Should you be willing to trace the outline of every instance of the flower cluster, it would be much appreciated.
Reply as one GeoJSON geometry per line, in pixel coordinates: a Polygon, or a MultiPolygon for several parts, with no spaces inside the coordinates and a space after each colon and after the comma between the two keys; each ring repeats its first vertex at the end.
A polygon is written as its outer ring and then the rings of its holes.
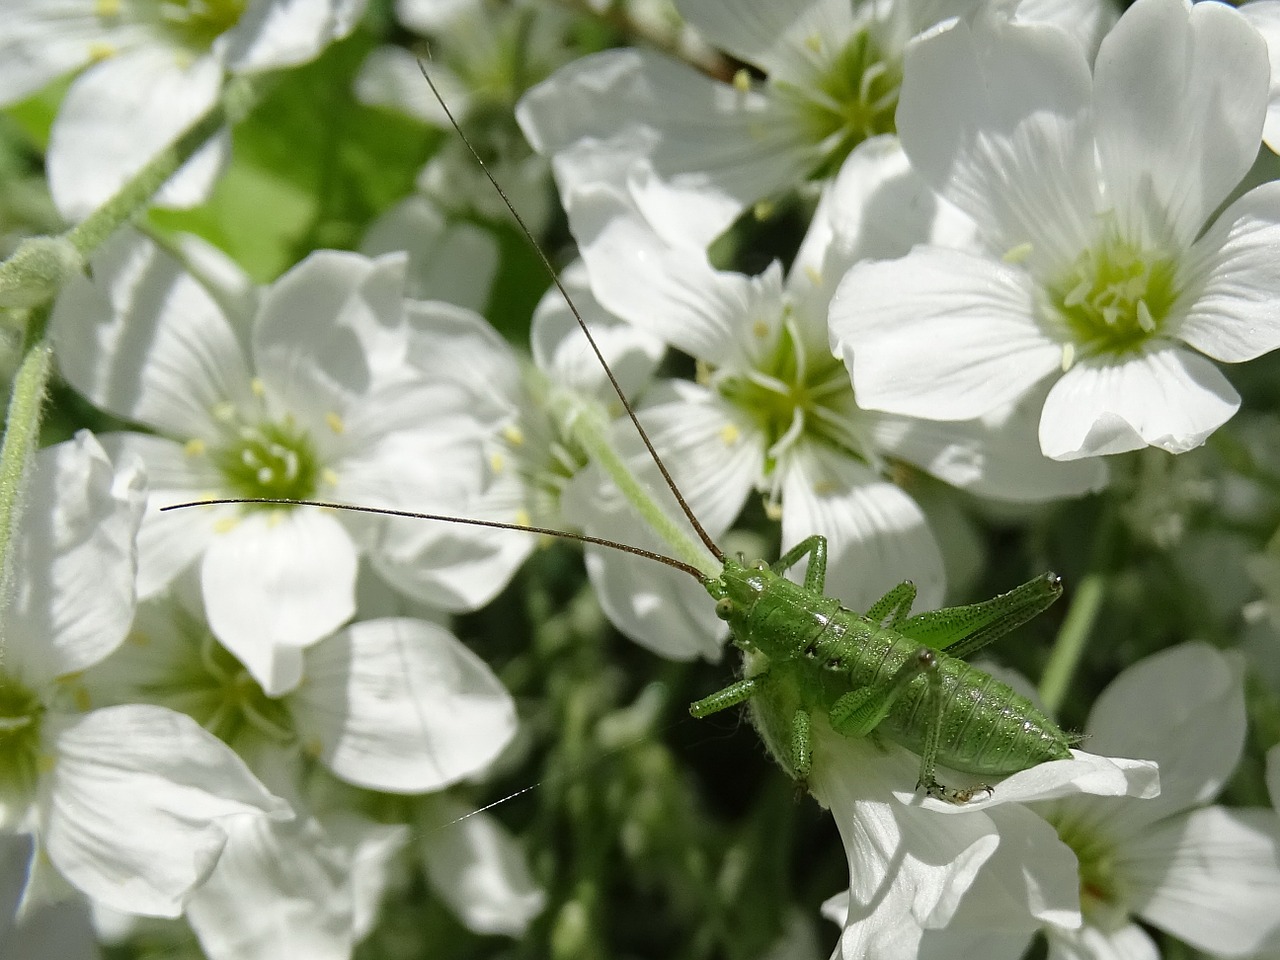
{"type": "Polygon", "coordinates": [[[203,956],[213,960],[474,957],[511,949],[532,956],[709,955],[876,960],[965,956],[1146,960],[1163,954],[1269,958],[1280,950],[1280,398],[1280,1],[1078,0],[598,0],[574,6],[535,0],[327,0],[21,0],[0,21],[0,238],[5,375],[12,383],[0,476],[0,953],[17,958],[203,956]],[[743,704],[766,750],[724,735],[703,717],[743,704]]]}

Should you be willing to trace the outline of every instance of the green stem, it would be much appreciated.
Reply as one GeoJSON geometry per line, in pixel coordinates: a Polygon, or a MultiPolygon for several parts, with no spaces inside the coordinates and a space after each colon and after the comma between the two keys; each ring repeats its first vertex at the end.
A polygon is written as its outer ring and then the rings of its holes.
{"type": "Polygon", "coordinates": [[[0,306],[34,307],[51,302],[69,276],[83,269],[88,259],[108,237],[146,208],[153,196],[187,160],[228,125],[245,116],[257,100],[257,90],[244,78],[233,78],[226,86],[219,101],[171,144],[160,151],[112,197],[81,222],[58,237],[33,237],[23,241],[11,257],[0,265],[0,306]]]}
{"type": "MultiPolygon", "coordinates": [[[[7,609],[12,593],[11,588],[14,575],[13,538],[23,504],[28,467],[38,446],[43,406],[52,369],[52,347],[42,334],[48,311],[31,311],[26,341],[31,344],[25,352],[13,382],[0,452],[0,624],[7,622],[7,609]]],[[[0,631],[0,662],[2,662],[4,636],[0,631]]]]}
{"type": "Polygon", "coordinates": [[[572,435],[593,461],[606,472],[645,522],[668,546],[677,558],[695,567],[711,580],[721,576],[721,567],[704,547],[685,532],[684,524],[673,519],[654,498],[649,488],[633,474],[609,440],[607,422],[600,409],[577,396],[563,391],[552,400],[555,407],[569,414],[564,418],[572,435]]]}
{"type": "Polygon", "coordinates": [[[1106,591],[1106,573],[1095,569],[1084,576],[1076,588],[1066,617],[1060,629],[1039,687],[1041,700],[1051,716],[1057,715],[1076,672],[1094,625],[1101,610],[1106,591]]]}

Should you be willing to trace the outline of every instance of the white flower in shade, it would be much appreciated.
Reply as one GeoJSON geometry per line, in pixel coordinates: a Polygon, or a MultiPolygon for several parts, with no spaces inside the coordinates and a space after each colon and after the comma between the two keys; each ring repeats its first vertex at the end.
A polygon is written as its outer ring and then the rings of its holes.
{"type": "Polygon", "coordinates": [[[77,675],[109,655],[123,641],[133,616],[134,540],[144,501],[136,472],[113,476],[110,462],[90,434],[80,434],[76,440],[41,452],[36,459],[27,505],[16,535],[13,559],[17,576],[6,611],[4,659],[0,669],[0,710],[4,711],[0,753],[0,828],[34,837],[22,910],[63,897],[68,885],[115,909],[155,916],[178,916],[192,892],[213,870],[228,836],[221,821],[240,815],[290,817],[288,805],[270,794],[231,750],[185,715],[153,705],[128,704],[88,710],[75,685],[77,675]]]}
{"type": "Polygon", "coordinates": [[[519,937],[545,906],[546,893],[532,878],[520,842],[495,819],[443,795],[428,798],[417,820],[419,832],[416,845],[426,875],[436,893],[468,928],[478,933],[519,937]]]}
{"type": "Polygon", "coordinates": [[[914,167],[937,191],[977,220],[980,239],[976,252],[927,244],[896,261],[856,264],[842,283],[831,311],[833,343],[849,357],[857,396],[868,407],[939,420],[966,420],[1047,388],[1039,424],[1045,454],[1063,460],[1155,446],[1176,453],[1195,447],[1235,412],[1240,398],[1209,358],[1231,363],[1251,359],[1280,345],[1280,322],[1271,304],[1280,283],[1280,184],[1268,184],[1247,193],[1210,220],[1257,156],[1267,92],[1267,52],[1261,38],[1234,10],[1217,3],[1191,5],[1183,0],[1137,0],[1103,42],[1092,79],[1081,49],[1055,28],[1010,24],[991,18],[953,24],[914,42],[907,54],[898,132],[914,167]]]}
{"type": "MultiPolygon", "coordinates": [[[[456,511],[457,516],[557,529],[565,525],[560,499],[565,488],[586,462],[586,455],[568,432],[553,397],[557,390],[593,398],[617,411],[617,403],[604,373],[558,291],[551,290],[536,309],[531,333],[533,364],[524,361],[482,317],[461,308],[436,303],[429,321],[420,325],[411,361],[433,381],[468,395],[467,409],[490,428],[483,442],[487,472],[485,487],[456,511]]],[[[536,536],[428,521],[404,521],[389,524],[372,560],[381,575],[402,590],[449,609],[472,609],[490,601],[537,545],[536,536]]],[[[604,354],[627,394],[637,393],[648,380],[662,351],[656,339],[606,314],[590,295],[580,268],[570,267],[562,278],[592,328],[604,354]]]]}
{"type": "Polygon", "coordinates": [[[512,698],[486,664],[445,629],[426,620],[387,618],[354,623],[303,651],[301,680],[294,691],[272,696],[216,638],[199,615],[174,596],[165,595],[143,603],[127,642],[108,660],[82,678],[82,695],[97,703],[143,699],[184,712],[252,760],[261,743],[294,748],[349,784],[387,792],[417,794],[441,789],[484,770],[508,744],[517,730],[512,698]]]}
{"type": "Polygon", "coordinates": [[[568,58],[573,15],[565,10],[524,2],[496,4],[474,0],[444,3],[398,3],[397,17],[409,30],[429,36],[430,57],[426,62],[402,46],[381,46],[369,53],[355,81],[355,94],[362,103],[394,110],[446,131],[446,138],[418,175],[415,202],[426,201],[452,217],[508,222],[510,213],[464,142],[455,135],[445,109],[422,77],[425,69],[444,102],[533,231],[539,234],[554,210],[547,186],[549,166],[546,158],[532,151],[512,120],[511,109],[528,86],[544,78],[568,58]]]}
{"type": "Polygon", "coordinates": [[[1155,765],[1142,761],[1106,758],[1073,751],[1074,759],[1044,763],[998,782],[990,796],[959,805],[916,798],[910,788],[919,769],[919,758],[900,748],[841,737],[824,722],[815,727],[811,792],[834,816],[848,855],[851,889],[824,904],[823,914],[845,927],[832,960],[916,958],[928,932],[944,929],[972,897],[971,887],[999,856],[1005,856],[997,891],[998,910],[1025,923],[1034,918],[1079,924],[1079,885],[1071,852],[1059,841],[1051,826],[1024,806],[1029,803],[1074,795],[1153,797],[1158,791],[1155,765]]]}
{"type": "Polygon", "coordinates": [[[188,602],[198,606],[198,591],[185,603],[180,589],[142,604],[129,639],[112,656],[81,679],[80,696],[92,701],[140,699],[182,710],[240,752],[263,780],[292,801],[299,818],[289,824],[244,824],[233,830],[216,869],[188,905],[188,918],[206,952],[215,960],[266,960],[277,955],[344,958],[372,925],[390,861],[407,844],[408,830],[377,825],[311,796],[304,771],[310,759],[345,783],[400,795],[436,791],[482,772],[510,742],[516,731],[514,702],[486,664],[441,627],[418,619],[388,618],[357,623],[305,650],[299,687],[283,697],[271,697],[213,635],[188,602]],[[277,922],[285,903],[292,921],[285,926],[277,922]]]}
{"type": "MultiPolygon", "coordinates": [[[[155,0],[15,0],[5,5],[5,29],[0,36],[0,104],[7,105],[32,95],[59,77],[82,69],[65,95],[52,128],[46,164],[51,191],[62,215],[79,220],[108,199],[149,160],[216,104],[226,74],[251,74],[298,65],[314,58],[330,43],[351,33],[367,0],[318,0],[308,3],[274,0],[177,4],[155,0]]],[[[229,136],[223,135],[198,152],[164,188],[157,201],[170,206],[190,206],[202,201],[229,152],[229,136]]]]}
{"type": "MultiPolygon", "coordinates": [[[[317,498],[370,506],[424,509],[460,497],[481,482],[476,421],[460,408],[465,398],[446,385],[428,383],[408,361],[415,315],[424,305],[402,299],[403,257],[368,259],[354,254],[319,251],[275,282],[248,315],[219,288],[206,285],[171,256],[134,234],[122,234],[103,248],[93,260],[93,279],[76,280],[62,292],[51,322],[57,357],[66,379],[94,402],[117,416],[149,426],[160,436],[124,433],[108,438],[114,448],[142,458],[151,479],[150,506],[221,497],[317,498]]],[[[224,506],[146,515],[140,536],[139,595],[154,596],[185,569],[199,564],[205,608],[214,632],[272,694],[291,689],[301,674],[301,649],[334,631],[353,614],[357,556],[375,538],[381,518],[296,507],[224,506]]]]}
{"type": "Polygon", "coordinates": [[[1209,806],[1237,766],[1244,744],[1246,722],[1241,662],[1202,644],[1185,644],[1150,657],[1129,668],[1104,691],[1094,706],[1085,732],[1091,749],[1147,756],[1159,763],[1161,793],[1151,801],[1074,795],[1031,805],[1035,813],[1045,818],[1077,862],[1079,915],[1071,922],[1042,913],[1037,918],[998,910],[1019,867],[1015,861],[1000,862],[1008,839],[1001,830],[1001,848],[967,896],[950,927],[924,937],[921,956],[931,958],[964,955],[978,943],[994,957],[1020,958],[1037,927],[1048,934],[1052,960],[1145,960],[1158,956],[1156,945],[1138,922],[1153,926],[1215,956],[1246,957],[1275,942],[1280,927],[1280,820],[1272,810],[1209,806]]]}
{"type": "MultiPolygon", "coordinates": [[[[921,507],[891,478],[906,462],[976,493],[1026,501],[1081,493],[1102,483],[1096,467],[1063,469],[1040,455],[1025,416],[1009,409],[988,423],[971,422],[953,430],[860,409],[845,366],[829,349],[826,312],[832,290],[851,262],[872,253],[904,252],[919,239],[965,231],[965,225],[933,203],[891,138],[879,138],[851,157],[828,190],[788,275],[775,263],[756,277],[713,268],[700,245],[688,237],[701,235],[697,205],[646,217],[644,201],[634,199],[651,185],[638,163],[620,171],[601,158],[600,179],[571,200],[570,212],[594,294],[607,309],[696,359],[698,383],[676,382],[650,394],[641,416],[693,510],[714,537],[730,527],[753,489],[763,493],[766,507],[782,520],[782,544],[789,546],[816,532],[829,538],[828,593],[861,610],[905,579],[916,582],[923,609],[943,602],[943,560],[921,507]],[[903,211],[885,218],[882,210],[903,211]]],[[[619,421],[615,432],[621,447],[637,448],[630,425],[619,421]]],[[[636,535],[613,527],[604,535],[629,541],[636,535]]],[[[653,472],[637,451],[636,469],[653,472]]],[[[592,493],[598,513],[604,500],[592,493]]]]}
{"type": "MultiPolygon", "coordinates": [[[[577,149],[601,147],[648,161],[656,178],[648,199],[670,205],[695,202],[706,210],[690,245],[705,245],[727,227],[745,207],[807,182],[834,176],[850,153],[874,136],[894,133],[904,47],[913,35],[949,17],[963,15],[982,6],[982,0],[756,0],[680,0],[680,12],[705,40],[746,65],[731,78],[713,79],[683,63],[644,49],[614,50],[579,59],[528,92],[516,113],[533,148],[555,160],[555,174],[567,206],[581,187],[590,189],[592,175],[577,162],[577,149]]],[[[1082,42],[1089,43],[1106,20],[1108,4],[1094,0],[1072,3],[1082,42]]],[[[1019,16],[1035,17],[1048,5],[1037,2],[1026,13],[1017,4],[1019,16]]],[[[1044,12],[1062,18],[1061,10],[1044,12]]]]}

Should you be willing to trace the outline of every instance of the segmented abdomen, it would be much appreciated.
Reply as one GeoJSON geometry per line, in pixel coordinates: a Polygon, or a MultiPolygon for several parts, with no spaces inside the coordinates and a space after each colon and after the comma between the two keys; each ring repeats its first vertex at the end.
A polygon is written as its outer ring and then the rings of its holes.
{"type": "MultiPolygon", "coordinates": [[[[934,695],[942,700],[938,764],[982,776],[1004,776],[1049,760],[1069,758],[1070,738],[1031,702],[1000,681],[962,661],[939,652],[935,692],[930,695],[928,674],[918,675],[894,704],[875,732],[918,753],[923,750],[928,727],[938,714],[934,695]]],[[[752,609],[750,619],[756,645],[776,662],[809,663],[825,673],[846,677],[849,689],[886,686],[896,671],[917,653],[922,645],[892,630],[883,629],[826,597],[819,600],[782,580],[752,609]]]]}

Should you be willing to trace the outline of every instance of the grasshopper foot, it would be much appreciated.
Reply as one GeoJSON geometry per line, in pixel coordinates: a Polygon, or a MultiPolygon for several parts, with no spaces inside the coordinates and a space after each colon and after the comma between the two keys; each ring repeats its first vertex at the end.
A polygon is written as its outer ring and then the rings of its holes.
{"type": "Polygon", "coordinates": [[[988,784],[978,784],[970,788],[949,788],[935,780],[926,781],[922,781],[917,784],[917,790],[923,789],[924,795],[958,805],[970,802],[977,794],[982,793],[989,797],[994,794],[994,789],[988,784]]]}

